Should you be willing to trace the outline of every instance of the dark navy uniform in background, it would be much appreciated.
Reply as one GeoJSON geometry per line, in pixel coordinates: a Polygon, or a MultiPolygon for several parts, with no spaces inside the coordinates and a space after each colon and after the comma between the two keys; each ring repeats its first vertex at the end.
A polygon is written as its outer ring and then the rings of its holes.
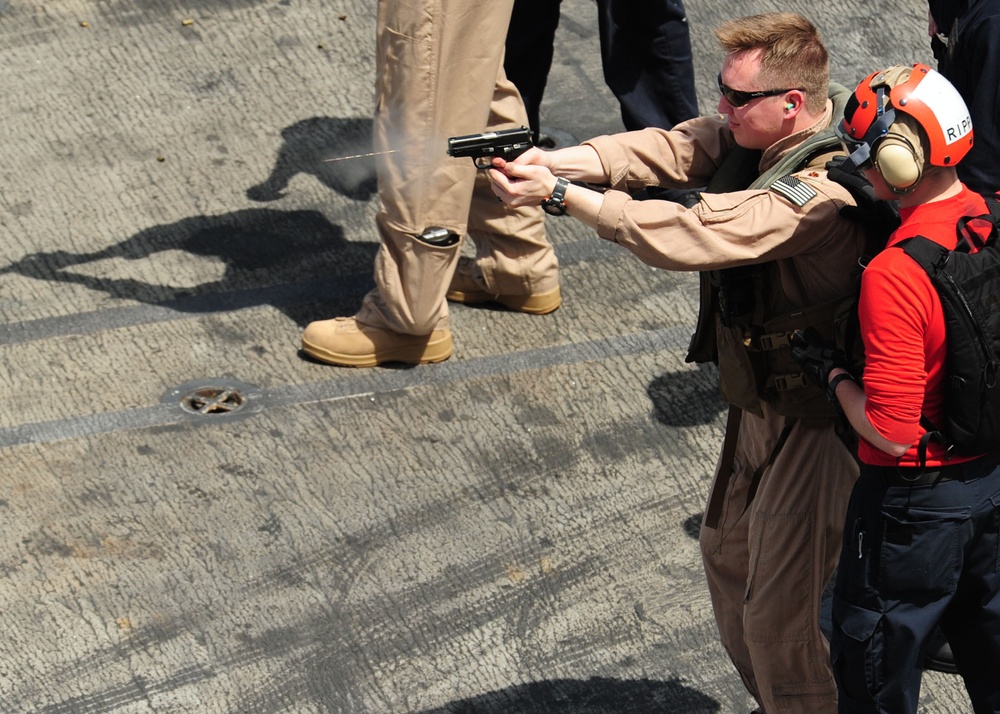
{"type": "Polygon", "coordinates": [[[681,0],[598,0],[603,71],[606,83],[620,103],[623,124],[628,131],[649,127],[668,129],[698,115],[690,35],[684,7],[681,0]]]}
{"type": "Polygon", "coordinates": [[[1000,190],[1000,0],[931,0],[930,10],[940,32],[947,36],[947,46],[933,42],[940,72],[956,87],[968,106],[975,131],[975,142],[971,151],[957,167],[959,177],[968,187],[981,194],[993,194],[1000,190]]]}
{"type": "MultiPolygon", "coordinates": [[[[698,115],[690,32],[682,0],[597,0],[602,62],[606,84],[620,103],[622,121],[627,130],[655,127],[667,129],[698,115]]],[[[507,41],[504,66],[507,77],[518,87],[528,112],[530,128],[539,135],[539,111],[553,57],[553,43],[560,16],[560,0],[515,0],[507,41]]]]}

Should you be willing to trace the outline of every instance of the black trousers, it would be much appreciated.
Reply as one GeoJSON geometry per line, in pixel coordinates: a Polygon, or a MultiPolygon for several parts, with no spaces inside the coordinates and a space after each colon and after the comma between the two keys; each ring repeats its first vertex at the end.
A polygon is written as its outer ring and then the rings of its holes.
{"type": "Polygon", "coordinates": [[[839,691],[839,711],[843,714],[907,714],[917,712],[923,659],[938,624],[947,637],[976,714],[1000,712],[1000,523],[1000,468],[995,457],[985,457],[941,470],[944,476],[932,471],[918,475],[902,473],[899,469],[863,466],[849,503],[832,606],[831,660],[839,691]]]}
{"type": "MultiPolygon", "coordinates": [[[[628,131],[653,126],[667,129],[698,114],[690,34],[684,7],[680,0],[597,0],[602,64],[606,84],[619,101],[623,124],[628,131]]],[[[531,130],[539,132],[539,111],[553,57],[553,43],[560,16],[560,0],[515,0],[506,46],[505,72],[521,93],[527,109],[531,130]]]]}

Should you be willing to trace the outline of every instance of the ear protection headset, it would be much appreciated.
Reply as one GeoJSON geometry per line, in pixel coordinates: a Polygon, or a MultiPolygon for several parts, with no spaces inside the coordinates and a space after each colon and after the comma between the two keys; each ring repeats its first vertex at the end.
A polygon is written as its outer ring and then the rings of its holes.
{"type": "Polygon", "coordinates": [[[898,115],[883,140],[879,142],[875,151],[874,163],[888,186],[898,190],[906,190],[916,185],[922,177],[925,164],[924,152],[922,148],[919,134],[915,127],[910,126],[912,120],[905,115],[898,115]]]}
{"type": "Polygon", "coordinates": [[[926,65],[915,64],[912,68],[897,66],[869,75],[858,86],[846,105],[844,123],[836,129],[851,153],[844,168],[851,170],[874,165],[888,186],[903,194],[920,182],[926,166],[954,166],[968,153],[973,141],[971,119],[964,101],[952,85],[940,74],[926,65]]]}

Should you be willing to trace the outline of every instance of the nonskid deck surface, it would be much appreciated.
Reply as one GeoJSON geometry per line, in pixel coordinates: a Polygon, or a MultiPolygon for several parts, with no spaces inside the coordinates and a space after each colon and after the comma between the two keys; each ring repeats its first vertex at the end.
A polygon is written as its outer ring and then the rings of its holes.
{"type": "MultiPolygon", "coordinates": [[[[310,320],[354,313],[372,282],[376,201],[370,156],[332,163],[324,159],[370,152],[376,4],[370,0],[108,1],[0,0],[0,124],[5,136],[0,164],[0,523],[0,711],[15,714],[159,713],[747,712],[752,706],[718,641],[695,540],[724,422],[714,371],[683,362],[697,307],[695,277],[653,270],[570,219],[547,221],[562,267],[562,308],[536,317],[483,306],[452,306],[455,355],[439,365],[339,370],[299,355],[300,332],[310,320]]],[[[881,65],[930,59],[921,9],[893,0],[877,4],[744,2],[739,13],[797,9],[816,20],[831,50],[835,80],[847,85],[881,65]]],[[[556,136],[582,139],[620,129],[617,106],[602,82],[595,7],[587,0],[566,0],[541,120],[556,136]]],[[[732,13],[731,2],[689,2],[700,104],[714,112],[720,54],[710,29],[732,13]]],[[[929,674],[921,711],[945,714],[969,708],[959,679],[929,674]]]]}

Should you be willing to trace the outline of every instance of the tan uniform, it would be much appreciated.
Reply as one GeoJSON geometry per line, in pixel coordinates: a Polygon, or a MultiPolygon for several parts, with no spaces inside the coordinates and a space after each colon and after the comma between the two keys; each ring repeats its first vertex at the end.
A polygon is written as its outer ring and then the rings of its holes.
{"type": "Polygon", "coordinates": [[[381,207],[376,219],[381,241],[375,264],[376,288],[366,296],[357,321],[405,334],[421,335],[449,327],[446,293],[458,259],[460,246],[436,247],[415,239],[429,227],[447,228],[461,237],[468,232],[476,244],[478,262],[488,291],[518,296],[550,290],[558,286],[556,255],[545,237],[542,211],[537,207],[513,209],[501,204],[490,191],[486,176],[479,176],[471,160],[446,156],[447,137],[527,125],[526,114],[516,88],[504,76],[502,65],[505,38],[513,0],[379,0],[374,151],[399,151],[378,157],[378,183],[381,207]]]}
{"type": "MultiPolygon", "coordinates": [[[[836,566],[848,497],[857,475],[857,465],[828,418],[789,420],[766,401],[755,399],[742,413],[731,459],[719,459],[711,501],[719,500],[718,523],[703,525],[701,536],[703,560],[721,639],[748,688],[766,712],[836,713],[836,690],[829,662],[828,645],[819,627],[821,596],[836,566]]],[[[692,209],[661,201],[633,201],[625,191],[607,191],[599,217],[598,235],[620,244],[654,267],[683,271],[704,271],[771,262],[786,303],[792,308],[812,306],[852,293],[852,272],[865,246],[864,228],[839,216],[838,209],[855,203],[845,188],[827,179],[823,157],[793,175],[807,186],[792,200],[782,191],[767,189],[708,194],[692,209]]],[[[615,189],[632,191],[647,185],[691,187],[706,186],[735,142],[724,121],[707,117],[690,120],[669,132],[653,129],[591,140],[615,189]]],[[[813,129],[780,141],[764,152],[758,170],[765,172],[813,134],[829,126],[833,107],[813,129]]],[[[743,376],[730,373],[736,358],[730,345],[719,342],[720,378],[733,384],[743,376]]]]}

